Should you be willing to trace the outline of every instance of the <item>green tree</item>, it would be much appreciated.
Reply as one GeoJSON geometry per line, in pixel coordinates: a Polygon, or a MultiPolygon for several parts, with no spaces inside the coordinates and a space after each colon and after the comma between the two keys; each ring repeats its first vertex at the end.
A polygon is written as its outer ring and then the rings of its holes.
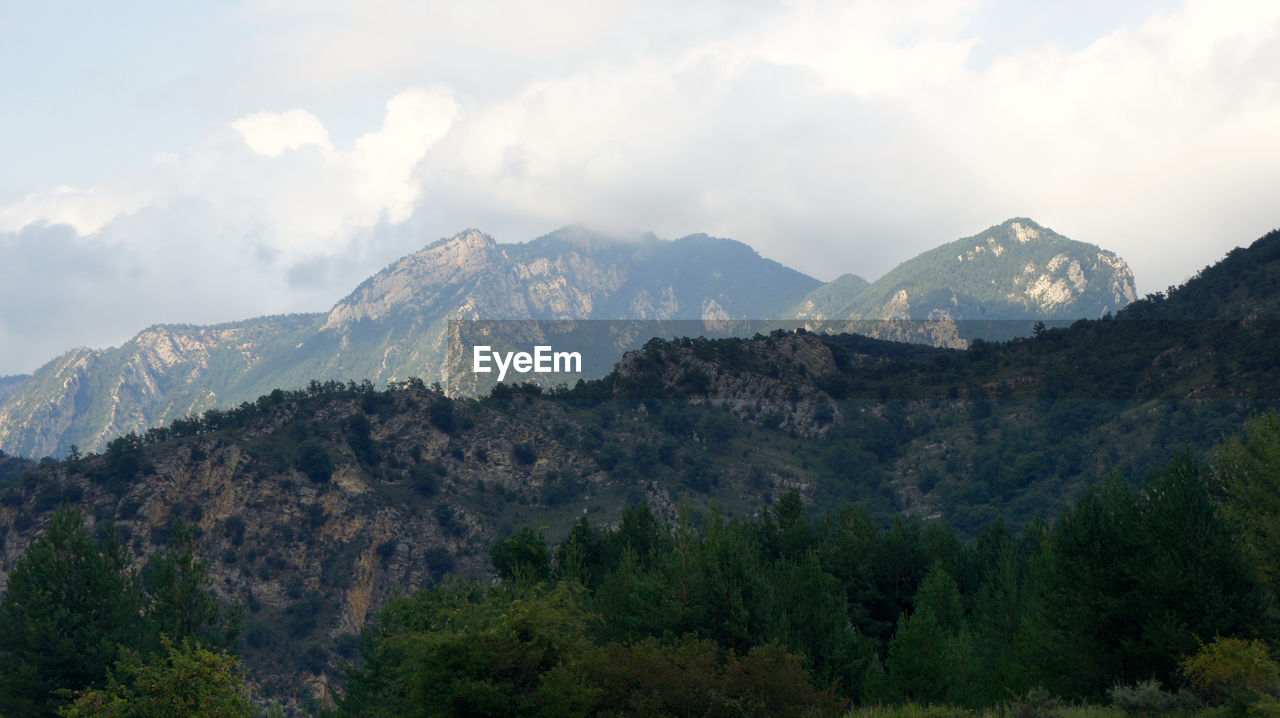
{"type": "Polygon", "coordinates": [[[941,566],[936,564],[925,577],[916,595],[913,612],[902,616],[888,648],[886,685],[889,698],[934,703],[972,703],[975,661],[973,641],[967,629],[962,602],[957,584],[941,566]]]}
{"type": "Polygon", "coordinates": [[[1272,411],[1248,420],[1241,435],[1227,440],[1216,449],[1212,463],[1215,476],[1229,496],[1227,512],[1240,526],[1244,540],[1244,547],[1270,595],[1272,610],[1280,608],[1280,413],[1272,411]]]}
{"type": "Polygon", "coordinates": [[[757,607],[758,612],[767,612],[763,634],[756,637],[757,642],[769,640],[778,641],[789,649],[809,657],[812,671],[823,685],[838,685],[849,695],[859,695],[864,675],[875,655],[872,642],[856,630],[850,622],[845,592],[837,579],[823,571],[815,553],[811,552],[798,562],[784,560],[774,565],[770,579],[773,586],[773,599],[768,606],[757,607]]]}
{"type": "Polygon", "coordinates": [[[114,531],[95,537],[85,527],[81,514],[68,506],[55,511],[43,533],[34,540],[10,574],[5,598],[0,607],[0,712],[10,718],[51,715],[61,692],[100,686],[120,654],[121,646],[135,647],[142,632],[141,619],[144,600],[138,576],[131,570],[129,556],[114,531]]]}
{"type": "Polygon", "coordinates": [[[1280,705],[1280,666],[1270,654],[1265,643],[1261,641],[1219,637],[1182,662],[1181,667],[1197,691],[1215,700],[1225,702],[1231,716],[1256,715],[1275,715],[1280,705]]]}
{"type": "Polygon", "coordinates": [[[1043,679],[1063,693],[1097,697],[1117,682],[1126,685],[1153,677],[1166,685],[1176,685],[1177,662],[1213,636],[1258,636],[1266,609],[1265,595],[1245,560],[1237,537],[1218,509],[1202,467],[1186,456],[1175,460],[1139,494],[1115,480],[1088,492],[1055,523],[1034,566],[1034,615],[1025,633],[1027,657],[1038,665],[1043,679]]]}
{"type": "Polygon", "coordinates": [[[716,643],[685,636],[667,646],[651,638],[632,644],[611,643],[586,649],[545,674],[537,695],[543,716],[621,715],[634,716],[832,716],[841,715],[845,706],[828,691],[816,691],[799,655],[788,653],[777,643],[755,648],[744,656],[724,655],[716,643]]]}
{"type": "Polygon", "coordinates": [[[154,634],[166,636],[175,641],[193,639],[205,646],[217,650],[230,650],[234,648],[240,631],[241,614],[238,606],[230,607],[211,593],[208,562],[196,556],[199,527],[178,522],[167,546],[154,556],[144,572],[146,592],[151,602],[147,612],[149,628],[154,634]]]}
{"type": "Polygon", "coordinates": [[[591,590],[597,587],[603,575],[602,548],[600,540],[592,530],[585,515],[575,523],[568,537],[556,548],[556,574],[561,579],[575,580],[591,590]]]}
{"type": "Polygon", "coordinates": [[[529,527],[525,527],[514,537],[498,542],[491,550],[490,555],[493,566],[503,580],[510,582],[536,581],[546,581],[551,574],[550,556],[545,539],[540,532],[536,533],[529,527]]]}
{"type": "Polygon", "coordinates": [[[361,653],[365,659],[363,667],[348,673],[348,693],[338,703],[343,715],[378,716],[489,716],[532,715],[537,713],[536,692],[544,673],[585,648],[588,616],[582,609],[580,591],[574,584],[564,583],[549,591],[542,585],[512,591],[486,591],[475,586],[463,585],[423,591],[411,598],[392,602],[366,637],[361,653]]]}
{"type": "Polygon", "coordinates": [[[59,715],[69,718],[196,718],[206,717],[233,718],[258,715],[250,700],[249,690],[240,674],[239,660],[229,654],[213,652],[189,640],[177,645],[165,637],[161,651],[145,661],[136,651],[126,651],[116,666],[109,685],[80,693],[74,701],[60,710],[59,715]]]}

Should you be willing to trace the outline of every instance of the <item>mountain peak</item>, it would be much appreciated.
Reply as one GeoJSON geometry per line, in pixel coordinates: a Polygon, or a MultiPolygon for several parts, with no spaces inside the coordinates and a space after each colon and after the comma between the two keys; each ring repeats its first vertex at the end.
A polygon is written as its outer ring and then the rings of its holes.
{"type": "Polygon", "coordinates": [[[551,248],[560,247],[569,247],[590,251],[622,245],[648,244],[660,241],[652,232],[640,232],[620,233],[603,231],[589,227],[581,223],[576,223],[564,226],[529,242],[530,246],[551,248]]]}
{"type": "Polygon", "coordinates": [[[468,228],[456,234],[451,238],[436,243],[430,246],[443,245],[457,245],[479,247],[496,247],[497,243],[493,238],[481,231],[475,228],[468,228]]]}
{"type": "Polygon", "coordinates": [[[1003,239],[1021,244],[1039,241],[1053,241],[1066,238],[1029,218],[1023,217],[1014,217],[990,228],[976,236],[985,236],[990,238],[1003,239]]]}

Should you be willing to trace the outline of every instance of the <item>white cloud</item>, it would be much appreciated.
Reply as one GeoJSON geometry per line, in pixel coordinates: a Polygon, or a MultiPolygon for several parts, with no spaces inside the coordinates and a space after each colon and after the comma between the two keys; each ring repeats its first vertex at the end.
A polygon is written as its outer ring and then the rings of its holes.
{"type": "MultiPolygon", "coordinates": [[[[1114,249],[1133,264],[1142,291],[1165,287],[1273,227],[1280,198],[1280,79],[1280,5],[1268,0],[1194,0],[1121,26],[1096,29],[1087,41],[1052,42],[1020,42],[1015,27],[973,23],[992,4],[970,0],[882,0],[704,3],[436,3],[329,0],[321,3],[251,2],[241,18],[273,29],[248,43],[243,73],[223,86],[254,88],[247,96],[281,98],[232,112],[186,148],[165,148],[148,169],[78,189],[35,190],[0,211],[0,232],[39,222],[72,224],[86,246],[126,249],[151,282],[193,256],[219,274],[218,282],[187,281],[192,319],[214,301],[215,283],[268,311],[322,308],[397,254],[468,226],[480,226],[506,241],[524,240],[568,222],[656,231],[670,237],[702,230],[747,241],[764,254],[827,279],[847,270],[874,277],[915,253],[1015,215],[1028,215],[1070,236],[1114,249]]],[[[1053,19],[1072,12],[1068,5],[1019,10],[1053,19]]],[[[155,320],[140,314],[125,318],[134,328],[155,320]]]]}
{"type": "Polygon", "coordinates": [[[330,155],[333,151],[327,131],[316,116],[304,110],[296,109],[281,113],[264,112],[251,114],[231,123],[232,127],[239,132],[247,145],[254,151],[268,157],[278,157],[286,151],[310,145],[318,148],[330,155]]]}
{"type": "Polygon", "coordinates": [[[49,191],[30,192],[16,203],[0,208],[0,232],[15,231],[32,224],[41,223],[70,225],[83,234],[90,234],[98,231],[109,221],[122,213],[136,210],[146,205],[151,199],[149,193],[135,188],[110,186],[79,189],[64,185],[49,191]]]}

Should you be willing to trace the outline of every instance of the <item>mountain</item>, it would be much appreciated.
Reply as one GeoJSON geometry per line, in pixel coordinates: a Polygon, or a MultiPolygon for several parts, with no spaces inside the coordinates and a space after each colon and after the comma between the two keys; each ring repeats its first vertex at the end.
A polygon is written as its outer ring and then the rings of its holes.
{"type": "MultiPolygon", "coordinates": [[[[100,451],[111,438],[217,407],[232,407],[278,388],[298,388],[313,380],[370,381],[378,385],[417,376],[429,384],[456,373],[448,355],[450,321],[509,319],[617,319],[720,322],[739,319],[799,319],[812,328],[962,348],[972,337],[997,338],[1031,331],[1030,321],[997,328],[956,324],[969,319],[1079,318],[1099,315],[1133,297],[1132,277],[1124,261],[1096,247],[1066,239],[1027,220],[1011,220],[977,236],[946,245],[903,264],[873,284],[849,273],[827,284],[765,258],[740,242],[698,234],[667,242],[647,233],[617,238],[572,225],[524,244],[501,244],[473,228],[396,261],[361,284],[326,313],[269,317],[210,327],[160,325],[145,330],[121,347],[102,350],[79,348],[51,362],[21,382],[0,391],[0,449],[23,456],[65,455],[73,445],[84,451],[100,451]],[[926,319],[925,324],[882,320],[926,319]]],[[[606,359],[596,362],[588,376],[601,376],[623,352],[651,337],[704,331],[640,325],[596,342],[606,359]]],[[[537,328],[522,327],[528,345],[544,338],[537,328]]],[[[753,334],[756,328],[723,325],[720,332],[753,334]]]]}
{"type": "Polygon", "coordinates": [[[932,319],[941,311],[954,319],[1032,319],[1036,320],[1094,318],[1116,311],[1136,298],[1133,275],[1126,262],[1113,253],[1087,243],[1071,240],[1026,218],[1013,218],[975,235],[950,242],[904,262],[874,282],[853,291],[860,283],[843,277],[810,293],[795,309],[797,316],[818,318],[879,319],[932,319]]]}
{"type": "Polygon", "coordinates": [[[962,347],[972,338],[999,339],[1025,334],[1032,322],[1094,318],[1116,311],[1137,298],[1132,271],[1123,259],[1094,245],[1069,239],[1026,218],[1013,218],[977,234],[937,247],[901,264],[868,286],[843,277],[814,291],[791,310],[795,316],[811,321],[810,327],[833,331],[858,331],[879,337],[962,347]],[[855,320],[856,324],[844,324],[841,320],[855,320]]]}
{"type": "Polygon", "coordinates": [[[26,375],[11,375],[7,376],[0,376],[0,403],[29,377],[26,375]]]}
{"type": "Polygon", "coordinates": [[[79,347],[46,364],[14,388],[0,406],[0,449],[24,456],[64,455],[72,445],[95,451],[113,437],[137,431],[217,405],[232,405],[273,387],[257,385],[265,378],[262,361],[289,351],[319,315],[287,315],[212,326],[171,325],[150,327],[119,347],[102,350],[79,347]]]}
{"type": "Polygon", "coordinates": [[[301,387],[313,379],[368,380],[379,384],[415,376],[432,382],[440,378],[450,319],[606,318],[675,319],[772,316],[821,284],[817,280],[763,258],[740,242],[697,235],[667,242],[650,235],[617,238],[571,226],[525,244],[501,245],[477,230],[467,230],[401,259],[374,275],[323,315],[307,314],[263,318],[214,327],[153,326],[120,347],[103,350],[79,348],[49,363],[16,386],[0,406],[0,449],[24,456],[64,455],[72,446],[99,451],[111,438],[218,406],[233,406],[280,387],[301,387]]]}
{"type": "Polygon", "coordinates": [[[457,575],[488,577],[488,548],[523,526],[544,526],[549,542],[560,541],[584,513],[594,525],[614,525],[627,505],[645,501],[661,519],[674,520],[682,503],[693,516],[752,514],[791,490],[819,510],[858,500],[878,523],[906,514],[944,520],[971,538],[998,516],[1012,527],[1055,512],[1082,487],[1112,475],[1137,484],[1178,451],[1200,452],[1239,429],[1252,413],[1280,405],[1280,334],[1267,317],[1280,299],[1280,232],[1272,233],[1166,295],[1152,295],[1113,315],[1003,343],[977,342],[964,351],[841,335],[782,330],[752,338],[655,340],[626,355],[610,375],[565,390],[502,386],[484,399],[452,399],[413,380],[377,392],[371,384],[315,383],[304,390],[274,391],[252,402],[110,442],[102,454],[22,465],[26,473],[0,482],[0,576],[6,576],[54,508],[68,502],[122,529],[136,555],[151,555],[177,520],[197,523],[217,592],[247,607],[244,653],[257,678],[277,693],[302,692],[323,701],[342,661],[352,659],[356,634],[387,596],[457,575]],[[1196,322],[1177,318],[1176,309],[1195,298],[1196,322]]]}

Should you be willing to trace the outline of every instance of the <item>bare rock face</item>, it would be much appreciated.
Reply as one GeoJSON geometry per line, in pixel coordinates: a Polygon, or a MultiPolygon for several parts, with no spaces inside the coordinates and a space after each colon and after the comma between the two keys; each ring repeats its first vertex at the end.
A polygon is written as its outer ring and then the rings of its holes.
{"type": "Polygon", "coordinates": [[[96,363],[99,353],[82,346],[55,360],[42,369],[39,387],[32,387],[30,379],[15,391],[0,407],[0,446],[8,453],[26,456],[43,456],[51,454],[56,447],[60,436],[70,428],[76,417],[75,397],[79,394],[89,371],[96,363]]]}

